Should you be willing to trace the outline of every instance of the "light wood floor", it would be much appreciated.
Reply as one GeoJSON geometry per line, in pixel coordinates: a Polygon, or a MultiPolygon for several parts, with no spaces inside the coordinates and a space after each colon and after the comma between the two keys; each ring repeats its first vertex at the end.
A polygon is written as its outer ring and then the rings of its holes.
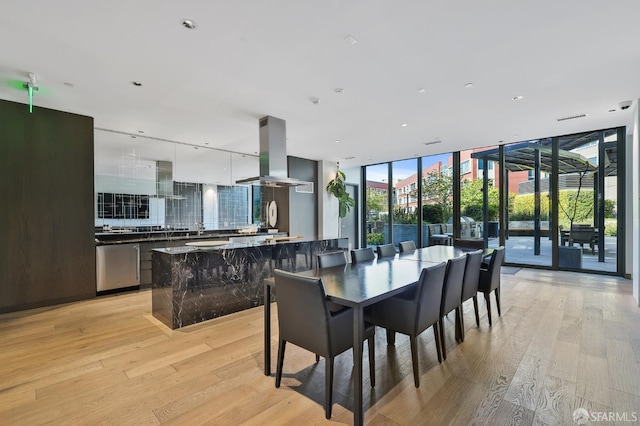
{"type": "MultiPolygon", "coordinates": [[[[324,360],[315,365],[314,355],[289,344],[282,387],[276,390],[273,378],[262,375],[262,307],[257,308],[175,331],[169,330],[151,316],[151,291],[141,291],[49,308],[0,315],[0,425],[93,425],[214,424],[218,425],[259,424],[289,425],[336,423],[351,424],[351,352],[337,358],[332,421],[324,419],[324,360]]],[[[640,413],[640,311],[632,299],[629,280],[590,275],[504,268],[502,279],[502,318],[494,311],[494,327],[487,327],[485,301],[481,300],[481,327],[476,329],[470,301],[465,308],[466,340],[460,345],[453,340],[453,314],[446,323],[448,359],[438,365],[432,330],[427,330],[420,338],[421,388],[414,388],[408,338],[398,335],[395,347],[386,347],[384,330],[378,329],[376,347],[376,388],[369,388],[365,355],[365,423],[375,425],[484,424],[573,424],[572,413],[579,406],[594,412],[640,413]]],[[[277,341],[277,315],[272,321],[274,355],[277,341]]]]}

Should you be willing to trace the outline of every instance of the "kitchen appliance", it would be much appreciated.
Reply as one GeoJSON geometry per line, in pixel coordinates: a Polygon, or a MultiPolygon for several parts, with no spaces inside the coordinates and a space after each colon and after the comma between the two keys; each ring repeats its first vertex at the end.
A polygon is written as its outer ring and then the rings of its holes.
{"type": "Polygon", "coordinates": [[[270,116],[264,116],[259,121],[259,139],[260,147],[259,168],[260,176],[235,181],[237,184],[266,186],[273,187],[312,186],[311,182],[301,181],[297,179],[288,177],[288,172],[286,150],[286,123],[284,120],[270,116]]]}
{"type": "Polygon", "coordinates": [[[113,245],[96,246],[96,264],[97,286],[97,292],[140,285],[140,259],[139,244],[115,244],[113,245]]]}

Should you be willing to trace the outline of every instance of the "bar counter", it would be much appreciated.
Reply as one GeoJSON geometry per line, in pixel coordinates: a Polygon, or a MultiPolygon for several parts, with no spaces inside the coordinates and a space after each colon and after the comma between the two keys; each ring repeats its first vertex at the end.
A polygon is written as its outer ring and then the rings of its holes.
{"type": "Polygon", "coordinates": [[[348,249],[348,238],[337,238],[335,239],[298,239],[241,243],[231,243],[218,246],[206,247],[190,246],[157,248],[152,250],[152,312],[154,316],[169,327],[174,329],[204,321],[263,304],[263,280],[272,276],[273,269],[278,268],[290,271],[302,271],[317,267],[317,255],[326,252],[348,249]]]}

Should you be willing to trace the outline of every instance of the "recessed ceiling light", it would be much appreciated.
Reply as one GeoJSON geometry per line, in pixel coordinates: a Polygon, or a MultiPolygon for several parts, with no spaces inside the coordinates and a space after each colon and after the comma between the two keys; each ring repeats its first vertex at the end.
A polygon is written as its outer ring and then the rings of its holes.
{"type": "Polygon", "coordinates": [[[316,97],[312,97],[311,99],[310,97],[311,102],[315,105],[318,105],[320,99],[316,97]]]}
{"type": "Polygon", "coordinates": [[[74,87],[74,85],[72,83],[68,82],[64,82],[63,84],[68,87],[74,87]]]}
{"type": "Polygon", "coordinates": [[[609,112],[612,113],[610,112],[614,112],[617,110],[615,109],[611,109],[607,111],[609,112]]]}
{"type": "Polygon", "coordinates": [[[196,150],[199,148],[196,146],[192,147],[196,150]]]}
{"type": "Polygon", "coordinates": [[[523,99],[523,96],[521,95],[517,95],[513,97],[512,96],[512,100],[519,100],[523,99]]]}
{"type": "Polygon", "coordinates": [[[357,158],[354,156],[348,156],[350,157],[345,157],[344,160],[351,160],[357,158]]]}
{"type": "Polygon", "coordinates": [[[402,122],[401,127],[406,127],[409,125],[407,123],[403,123],[402,122]]]}
{"type": "Polygon", "coordinates": [[[344,93],[344,89],[342,88],[337,88],[333,90],[335,91],[334,92],[339,94],[344,93]]]}
{"type": "Polygon", "coordinates": [[[340,143],[340,140],[335,140],[335,143],[340,143]]]}
{"type": "Polygon", "coordinates": [[[205,145],[209,145],[209,142],[205,142],[205,145]]]}
{"type": "Polygon", "coordinates": [[[138,137],[134,135],[130,135],[130,137],[134,139],[138,137]]]}
{"type": "Polygon", "coordinates": [[[348,35],[344,37],[344,40],[351,44],[353,44],[357,43],[357,39],[350,35],[348,35]]]}
{"type": "Polygon", "coordinates": [[[469,82],[471,83],[467,83],[463,86],[466,88],[470,88],[473,87],[473,83],[469,82]]]}
{"type": "Polygon", "coordinates": [[[138,81],[132,81],[131,84],[135,85],[133,86],[141,87],[142,85],[142,83],[138,81]]]}
{"type": "Polygon", "coordinates": [[[197,25],[194,20],[188,19],[184,19],[181,21],[181,25],[185,28],[190,29],[194,29],[198,26],[197,25]]]}
{"type": "Polygon", "coordinates": [[[139,129],[138,133],[143,134],[144,134],[144,131],[140,130],[139,129]]]}
{"type": "Polygon", "coordinates": [[[442,142],[441,140],[437,139],[436,140],[428,142],[424,142],[424,145],[429,145],[438,144],[442,142]]]}
{"type": "Polygon", "coordinates": [[[417,92],[421,94],[422,94],[426,93],[426,89],[422,88],[417,89],[417,92]]]}

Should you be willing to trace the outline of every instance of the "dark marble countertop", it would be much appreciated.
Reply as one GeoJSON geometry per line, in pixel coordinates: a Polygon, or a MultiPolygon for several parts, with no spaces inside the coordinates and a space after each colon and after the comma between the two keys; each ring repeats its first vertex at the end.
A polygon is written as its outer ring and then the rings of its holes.
{"type": "Polygon", "coordinates": [[[293,238],[291,239],[269,239],[262,241],[247,242],[241,243],[237,242],[214,246],[187,246],[177,247],[155,248],[153,251],[169,254],[181,254],[195,252],[219,251],[233,249],[243,249],[250,248],[271,247],[292,244],[297,244],[307,242],[324,241],[327,239],[317,238],[293,238]]]}
{"type": "Polygon", "coordinates": [[[206,231],[199,236],[196,231],[173,231],[159,231],[137,232],[107,232],[95,233],[95,241],[96,245],[106,245],[150,242],[192,240],[219,240],[234,237],[265,236],[269,235],[276,236],[280,236],[285,233],[276,233],[261,232],[253,233],[243,233],[231,230],[218,232],[214,231],[206,231]]]}

